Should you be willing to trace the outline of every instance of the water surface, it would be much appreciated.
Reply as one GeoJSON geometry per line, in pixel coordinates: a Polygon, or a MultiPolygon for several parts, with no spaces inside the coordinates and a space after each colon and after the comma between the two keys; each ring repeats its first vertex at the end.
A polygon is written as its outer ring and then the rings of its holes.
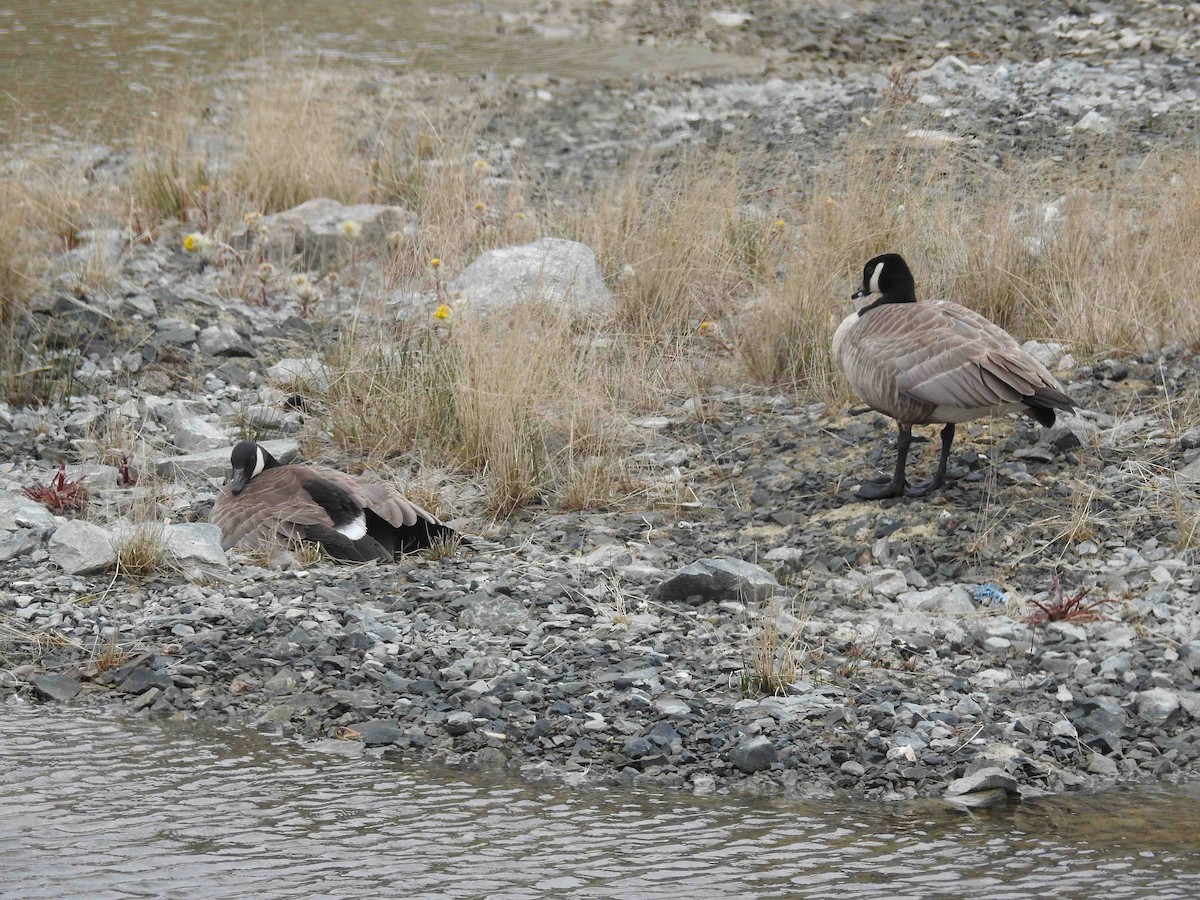
{"type": "Polygon", "coordinates": [[[0,892],[6,898],[396,896],[428,897],[693,898],[699,897],[928,898],[1134,897],[1195,898],[1200,892],[1200,786],[1142,789],[1051,799],[1004,810],[970,814],[946,810],[938,804],[807,803],[562,785],[481,776],[400,761],[351,759],[242,731],[144,723],[70,710],[8,706],[0,706],[0,892]]]}
{"type": "Polygon", "coordinates": [[[591,78],[651,71],[719,72],[747,68],[751,63],[696,46],[676,49],[641,47],[625,42],[609,44],[585,43],[566,34],[537,32],[516,25],[498,30],[495,4],[452,0],[436,5],[406,0],[356,0],[344,3],[325,0],[102,0],[0,0],[0,113],[26,122],[77,125],[77,116],[117,113],[137,104],[142,94],[171,90],[251,60],[289,55],[302,66],[318,67],[350,62],[392,71],[413,68],[475,76],[490,73],[527,75],[536,74],[591,78]]]}

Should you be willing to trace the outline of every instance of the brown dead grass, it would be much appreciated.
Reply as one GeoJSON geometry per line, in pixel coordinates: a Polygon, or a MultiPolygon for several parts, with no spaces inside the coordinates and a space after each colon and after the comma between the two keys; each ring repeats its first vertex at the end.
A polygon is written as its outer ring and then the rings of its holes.
{"type": "Polygon", "coordinates": [[[527,199],[531,187],[524,178],[497,180],[491,165],[476,152],[479,122],[468,114],[445,115],[439,122],[422,116],[412,118],[390,117],[380,129],[371,160],[372,195],[378,202],[399,204],[414,212],[420,227],[413,232],[397,235],[392,247],[388,273],[392,283],[421,282],[427,289],[436,289],[482,252],[500,246],[527,242],[538,237],[535,217],[527,199]],[[439,272],[429,266],[432,259],[440,260],[439,272]]]}
{"type": "Polygon", "coordinates": [[[274,85],[257,85],[248,90],[234,126],[241,148],[222,187],[226,196],[236,198],[245,209],[268,213],[287,209],[313,198],[325,197],[346,203],[362,202],[368,198],[371,183],[364,156],[355,149],[356,132],[349,110],[332,94],[321,89],[315,80],[291,81],[285,91],[274,85]]]}
{"type": "MultiPolygon", "coordinates": [[[[127,218],[139,234],[172,219],[219,234],[238,226],[247,211],[272,212],[316,197],[404,204],[417,226],[397,234],[374,278],[361,280],[361,318],[343,331],[329,358],[338,377],[319,399],[324,414],[314,426],[372,460],[413,452],[485,482],[491,507],[502,514],[543,499],[575,509],[603,505],[640,486],[626,475],[632,417],[740,380],[783,385],[837,408],[849,399],[828,347],[867,257],[895,250],[910,258],[922,297],[949,297],[976,308],[1023,339],[1036,337],[1069,343],[1075,356],[1127,354],[1169,343],[1200,346],[1200,308],[1190,295],[1200,273],[1200,159],[1190,146],[1164,152],[1131,171],[1103,160],[1024,159],[1008,168],[983,165],[966,145],[921,146],[907,139],[898,118],[883,113],[829,156],[820,172],[784,179],[765,192],[743,174],[770,167],[722,154],[634,163],[595,189],[548,195],[520,171],[498,175],[480,154],[480,120],[467,114],[432,118],[425,106],[380,108],[303,75],[250,85],[227,123],[206,121],[199,101],[183,96],[144,129],[124,201],[127,218]],[[594,250],[616,301],[610,321],[573,321],[565,312],[529,305],[492,317],[467,315],[446,292],[446,283],[482,251],[547,235],[580,239],[594,250]],[[431,307],[398,327],[384,297],[395,291],[426,291],[431,307]],[[451,318],[434,322],[429,314],[444,301],[451,318]],[[223,130],[224,142],[202,139],[212,129],[223,130]]],[[[32,198],[23,183],[0,181],[0,320],[13,318],[38,285],[37,257],[96,221],[93,209],[64,190],[32,198]]]]}
{"type": "Polygon", "coordinates": [[[137,579],[163,573],[170,570],[172,564],[167,551],[164,526],[154,522],[141,522],[131,526],[114,540],[114,547],[117,556],[116,565],[117,573],[126,577],[137,579]]]}
{"type": "Polygon", "coordinates": [[[10,322],[24,306],[37,285],[35,248],[31,233],[35,211],[23,186],[12,180],[0,178],[0,326],[10,322]]]}
{"type": "Polygon", "coordinates": [[[413,449],[443,465],[472,474],[488,485],[489,506],[504,515],[558,490],[572,479],[578,460],[608,453],[615,445],[619,422],[606,396],[607,365],[585,337],[576,334],[568,317],[542,306],[527,303],[507,315],[457,315],[450,325],[411,325],[398,337],[349,333],[332,361],[336,377],[321,398],[329,412],[326,426],[336,442],[380,459],[413,449]]]}
{"type": "Polygon", "coordinates": [[[788,215],[792,243],[780,279],[768,287],[765,300],[737,332],[739,350],[751,375],[766,382],[792,382],[822,398],[838,383],[827,346],[834,326],[850,309],[847,297],[857,285],[862,264],[875,253],[901,251],[913,266],[921,298],[946,297],[975,308],[1023,339],[1037,338],[1067,342],[1078,356],[1130,354],[1170,343],[1200,346],[1200,311],[1180,285],[1191,284],[1200,272],[1200,159],[1188,151],[1150,159],[1136,173],[1113,175],[1111,166],[1073,172],[1070,163],[1027,164],[999,170],[982,168],[954,147],[931,150],[908,146],[900,136],[869,132],[847,151],[839,166],[800,193],[788,215]]]}
{"type": "Polygon", "coordinates": [[[659,178],[643,165],[635,163],[596,195],[592,205],[569,216],[563,226],[568,237],[592,247],[616,297],[616,328],[638,338],[656,340],[693,333],[702,322],[723,317],[731,313],[734,300],[744,295],[767,275],[773,220],[765,210],[750,203],[738,172],[737,159],[722,157],[685,160],[674,172],[659,178]]]}

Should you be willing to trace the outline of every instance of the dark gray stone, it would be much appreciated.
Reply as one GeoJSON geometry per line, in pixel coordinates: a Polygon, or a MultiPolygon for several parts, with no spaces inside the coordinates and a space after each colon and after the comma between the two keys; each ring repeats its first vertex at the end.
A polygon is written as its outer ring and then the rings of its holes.
{"type": "Polygon", "coordinates": [[[764,736],[758,736],[740,744],[729,753],[729,760],[739,769],[748,774],[768,769],[778,761],[778,753],[770,739],[764,736]]]}
{"type": "Polygon", "coordinates": [[[62,702],[72,699],[80,692],[81,686],[78,679],[58,673],[38,673],[29,679],[39,694],[46,698],[62,702]]]}
{"type": "Polygon", "coordinates": [[[474,718],[471,713],[464,711],[457,711],[449,714],[443,727],[448,734],[456,736],[467,734],[474,729],[474,718]]]}
{"type": "Polygon", "coordinates": [[[988,767],[952,781],[945,792],[948,797],[994,789],[1000,789],[1016,795],[1019,791],[1019,784],[1015,778],[1002,769],[995,767],[988,767]]]}
{"type": "Polygon", "coordinates": [[[1109,753],[1117,751],[1121,748],[1121,739],[1127,720],[1127,716],[1119,701],[1110,697],[1098,696],[1080,701],[1067,715],[1079,732],[1084,742],[1091,746],[1101,748],[1103,752],[1109,753]]]}
{"type": "Polygon", "coordinates": [[[397,743],[403,736],[403,731],[394,721],[384,720],[373,720],[350,726],[357,735],[357,739],[362,741],[366,746],[382,746],[397,743]]]}
{"type": "Polygon", "coordinates": [[[0,538],[0,563],[26,555],[41,546],[43,541],[40,536],[26,532],[5,538],[0,538]]]}
{"type": "Polygon", "coordinates": [[[658,752],[658,748],[653,745],[646,737],[640,736],[631,736],[625,740],[622,749],[623,754],[630,759],[640,759],[658,752]]]}
{"type": "Polygon", "coordinates": [[[176,318],[166,318],[158,321],[155,326],[156,331],[154,341],[157,345],[166,344],[184,345],[194,342],[199,332],[199,328],[194,323],[176,318]]]}
{"type": "Polygon", "coordinates": [[[215,324],[207,327],[200,332],[197,338],[197,345],[202,352],[210,356],[233,357],[249,357],[255,354],[248,335],[231,325],[225,324],[215,324]]]}
{"type": "Polygon", "coordinates": [[[1180,698],[1176,692],[1163,688],[1155,688],[1150,690],[1140,692],[1136,699],[1136,709],[1140,719],[1159,725],[1163,725],[1180,712],[1180,698]]]}
{"type": "Polygon", "coordinates": [[[0,493],[0,531],[15,531],[19,529],[47,529],[55,527],[54,515],[43,505],[21,494],[5,495],[0,493]]]}
{"type": "Polygon", "coordinates": [[[151,688],[157,688],[163,691],[173,686],[172,679],[167,674],[142,667],[132,670],[121,683],[120,687],[123,692],[133,694],[141,694],[151,688]]]}
{"type": "Polygon", "coordinates": [[[700,559],[681,569],[657,588],[655,599],[661,603],[698,605],[704,603],[731,600],[758,602],[783,590],[774,577],[763,568],[739,559],[727,558],[700,559]]]}

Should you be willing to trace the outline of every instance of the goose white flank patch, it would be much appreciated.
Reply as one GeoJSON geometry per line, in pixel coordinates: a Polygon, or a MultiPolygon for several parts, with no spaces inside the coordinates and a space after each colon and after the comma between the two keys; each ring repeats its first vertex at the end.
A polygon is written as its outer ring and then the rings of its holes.
{"type": "Polygon", "coordinates": [[[898,421],[897,460],[892,479],[860,485],[859,496],[866,499],[926,495],[944,483],[956,424],[1003,411],[1021,411],[1048,427],[1054,424],[1057,411],[1071,411],[1076,405],[1051,373],[1001,328],[973,310],[949,301],[917,302],[914,278],[904,258],[891,252],[869,260],[864,266],[861,287],[852,297],[864,304],[839,325],[833,339],[833,356],[855,393],[872,408],[898,421]],[[941,451],[935,475],[928,481],[908,490],[905,472],[913,425],[943,423],[941,451]]]}
{"type": "Polygon", "coordinates": [[[219,494],[209,520],[221,529],[223,548],[255,549],[295,540],[317,541],[333,558],[350,562],[391,562],[403,554],[423,549],[454,535],[454,531],[425,510],[409,501],[390,483],[362,479],[325,466],[280,464],[261,445],[244,441],[232,449],[232,479],[219,494]]]}

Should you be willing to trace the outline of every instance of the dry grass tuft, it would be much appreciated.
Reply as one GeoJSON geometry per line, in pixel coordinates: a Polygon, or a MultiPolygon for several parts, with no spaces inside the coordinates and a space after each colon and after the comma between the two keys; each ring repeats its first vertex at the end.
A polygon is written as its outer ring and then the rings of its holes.
{"type": "Polygon", "coordinates": [[[461,536],[457,534],[439,537],[428,547],[423,550],[421,555],[426,559],[432,561],[451,558],[455,555],[462,542],[461,536]]]}
{"type": "Polygon", "coordinates": [[[371,182],[364,157],[355,150],[355,131],[350,111],[330,93],[321,91],[315,79],[288,81],[286,91],[273,84],[257,85],[248,90],[234,128],[241,148],[221,186],[226,197],[234,197],[242,210],[269,213],[288,209],[313,198],[324,197],[347,203],[362,202],[369,197],[371,182]]]}
{"type": "Polygon", "coordinates": [[[646,168],[635,165],[600,192],[592,205],[564,223],[567,236],[592,247],[615,294],[617,327],[633,336],[655,340],[694,333],[701,322],[721,318],[731,312],[733,299],[746,294],[769,273],[775,229],[773,218],[759,207],[748,205],[735,158],[722,157],[687,160],[668,176],[655,178],[646,168]]]}
{"type": "Polygon", "coordinates": [[[177,97],[171,110],[144,119],[135,140],[137,161],[130,175],[129,196],[135,230],[150,234],[161,222],[173,220],[186,224],[192,223],[201,188],[212,183],[211,163],[204,154],[194,147],[193,140],[199,121],[200,102],[184,95],[177,97]]]}
{"type": "Polygon", "coordinates": [[[36,246],[33,236],[35,224],[35,211],[23,186],[12,180],[0,178],[0,328],[6,329],[23,309],[38,285],[36,270],[36,246]]]}
{"type": "Polygon", "coordinates": [[[92,654],[88,667],[89,676],[92,676],[121,667],[136,657],[138,653],[118,645],[115,636],[101,645],[98,641],[93,647],[92,654]]]}
{"type": "Polygon", "coordinates": [[[379,202],[400,204],[416,214],[420,227],[412,234],[399,234],[393,242],[389,276],[394,283],[418,282],[428,289],[439,290],[448,273],[457,272],[483,251],[500,246],[529,242],[538,236],[534,216],[526,199],[530,188],[521,177],[496,179],[492,167],[475,152],[479,123],[472,117],[458,115],[437,123],[426,118],[387,121],[375,143],[371,168],[373,197],[379,202]],[[436,270],[429,265],[434,258],[440,261],[436,270]]]}
{"type": "Polygon", "coordinates": [[[141,522],[130,527],[114,539],[114,548],[117,554],[116,569],[118,574],[137,579],[163,573],[171,569],[172,564],[167,550],[164,525],[152,522],[141,522]]]}
{"type": "Polygon", "coordinates": [[[501,315],[462,316],[451,329],[413,325],[397,340],[371,333],[347,335],[331,363],[336,376],[321,398],[330,413],[325,426],[336,442],[378,459],[412,450],[481,479],[487,485],[490,510],[503,516],[562,489],[579,459],[606,454],[616,446],[618,425],[606,400],[606,363],[586,335],[577,335],[569,319],[542,306],[527,304],[501,315]]]}
{"type": "Polygon", "coordinates": [[[620,460],[597,455],[579,460],[572,460],[568,463],[563,482],[558,492],[558,505],[566,511],[577,511],[608,508],[644,494],[644,487],[626,472],[620,460]]]}
{"type": "Polygon", "coordinates": [[[749,629],[746,648],[743,654],[743,669],[740,681],[741,692],[747,696],[784,694],[788,686],[796,681],[801,667],[803,618],[791,604],[786,606],[777,599],[772,599],[752,607],[750,611],[755,620],[749,629]]]}

